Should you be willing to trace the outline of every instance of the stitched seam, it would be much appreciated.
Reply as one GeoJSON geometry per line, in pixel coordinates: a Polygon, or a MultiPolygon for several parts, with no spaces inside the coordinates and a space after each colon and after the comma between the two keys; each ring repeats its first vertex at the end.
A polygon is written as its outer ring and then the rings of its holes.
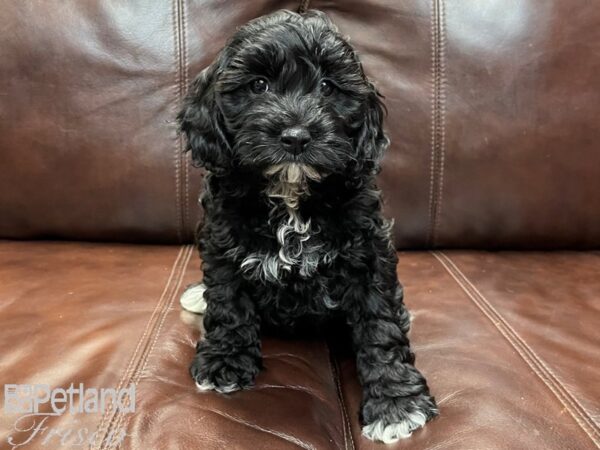
{"type": "Polygon", "coordinates": [[[472,289],[507,328],[513,333],[515,337],[530,353],[550,374],[561,388],[562,387],[566,394],[572,397],[573,400],[585,414],[589,415],[590,425],[597,428],[598,426],[597,422],[593,419],[591,414],[581,405],[577,399],[561,381],[559,378],[545,362],[527,343],[508,322],[494,307],[477,288],[448,256],[442,252],[440,253],[455,269],[465,280],[472,289]]]}
{"type": "MultiPolygon", "coordinates": [[[[178,281],[175,287],[162,317],[160,321],[153,340],[142,367],[138,372],[133,382],[137,385],[142,375],[145,371],[149,360],[155,347],[169,312],[173,309],[172,306],[183,280],[192,252],[191,250],[188,254],[178,281]]],[[[131,414],[121,414],[121,419],[116,426],[117,435],[123,426],[121,425],[127,426],[129,419],[123,424],[123,418],[127,419],[131,418],[131,414]]],[[[128,406],[130,399],[126,398],[127,407],[128,406]]]]}
{"type": "Polygon", "coordinates": [[[343,396],[339,374],[339,369],[337,363],[334,359],[330,346],[327,343],[327,347],[329,355],[329,366],[333,382],[336,388],[336,394],[341,415],[344,441],[344,445],[346,449],[355,449],[352,433],[351,425],[348,417],[347,410],[343,396]],[[348,442],[350,442],[350,446],[348,446],[348,442]]]}
{"type": "Polygon", "coordinates": [[[437,92],[436,88],[437,58],[437,51],[436,47],[437,37],[437,27],[436,0],[432,0],[431,5],[431,28],[430,32],[431,38],[431,122],[430,153],[429,208],[429,227],[427,239],[430,245],[432,240],[431,231],[431,226],[433,218],[433,205],[434,195],[435,173],[435,146],[436,124],[435,118],[436,116],[436,98],[437,92]]]}
{"type": "MultiPolygon", "coordinates": [[[[118,383],[116,389],[117,391],[123,388],[126,379],[130,378],[130,374],[136,364],[136,358],[152,326],[154,319],[171,282],[183,253],[185,247],[181,247],[173,264],[171,271],[164,288],[148,321],[142,335],[138,341],[137,345],[124,373],[118,383]]],[[[103,416],[101,421],[96,430],[96,438],[90,447],[92,449],[99,449],[108,432],[109,431],[103,432],[106,424],[106,422],[111,414],[113,405],[111,401],[108,406],[103,416]],[[102,435],[102,439],[98,443],[98,437],[102,435]]]]}
{"type": "MultiPolygon", "coordinates": [[[[125,379],[127,379],[135,364],[137,355],[142,346],[143,341],[144,342],[153,322],[154,317],[157,313],[165,293],[173,277],[177,266],[183,252],[183,247],[181,247],[173,264],[172,269],[164,289],[148,322],[130,360],[126,369],[117,386],[117,391],[123,387],[125,379]]],[[[102,431],[107,420],[111,412],[113,406],[111,401],[97,429],[97,436],[103,435],[102,431]]],[[[97,442],[97,437],[93,445],[100,445],[103,441],[97,442]]]]}
{"type": "Polygon", "coordinates": [[[438,111],[439,137],[438,135],[439,145],[438,178],[437,189],[437,198],[433,226],[432,245],[437,246],[438,229],[440,221],[443,197],[444,170],[445,162],[445,145],[446,137],[445,133],[446,93],[446,29],[445,0],[440,0],[439,5],[439,52],[439,89],[438,96],[439,100],[438,111]]]}
{"type": "Polygon", "coordinates": [[[335,371],[332,364],[332,358],[333,358],[331,350],[328,344],[326,344],[328,352],[329,360],[329,365],[332,381],[335,387],[336,391],[336,395],[338,403],[340,410],[340,415],[342,426],[342,430],[344,442],[344,446],[347,450],[348,446],[348,442],[347,438],[345,418],[340,399],[338,384],[335,371]]]}
{"type": "Polygon", "coordinates": [[[350,448],[355,450],[355,444],[353,438],[350,419],[347,408],[345,402],[341,386],[341,380],[339,380],[339,367],[336,360],[335,365],[336,371],[338,378],[339,382],[338,386],[339,398],[339,402],[340,402],[344,418],[346,422],[347,429],[350,442],[350,448]]]}
{"type": "MultiPolygon", "coordinates": [[[[181,33],[180,18],[181,14],[179,0],[172,0],[172,9],[173,33],[174,39],[176,68],[175,72],[176,94],[176,103],[178,109],[183,102],[183,90],[182,86],[183,70],[181,33]]],[[[176,198],[175,198],[177,233],[179,242],[183,242],[183,212],[181,206],[182,202],[181,181],[182,160],[181,156],[183,152],[183,139],[180,132],[177,130],[175,150],[174,154],[175,180],[175,190],[176,198]]]]}
{"type": "Polygon", "coordinates": [[[545,362],[527,343],[493,306],[477,288],[448,256],[443,253],[442,254],[447,260],[464,279],[476,294],[481,298],[484,303],[497,317],[503,324],[507,328],[511,331],[515,339],[530,353],[530,357],[537,361],[540,366],[547,371],[551,379],[564,391],[563,395],[570,401],[571,401],[587,423],[597,433],[599,433],[598,425],[587,410],[583,407],[577,399],[562,382],[554,372],[545,362]]]}
{"type": "MultiPolygon", "coordinates": [[[[517,350],[522,357],[531,359],[533,364],[537,363],[538,369],[541,373],[536,372],[540,377],[544,377],[549,383],[554,382],[556,388],[559,392],[555,392],[551,386],[547,386],[558,396],[561,396],[575,408],[580,407],[578,413],[582,415],[587,425],[593,429],[597,426],[594,421],[586,417],[587,411],[568,390],[548,366],[520,336],[491,304],[449,257],[443,253],[439,252],[451,267],[446,269],[454,270],[458,277],[462,277],[468,286],[466,286],[456,278],[455,279],[466,292],[469,287],[472,292],[471,295],[475,296],[474,301],[478,298],[483,306],[478,305],[485,314],[484,305],[489,311],[487,315],[501,332],[502,330],[496,325],[500,322],[507,331],[505,336],[517,350]],[[519,351],[518,346],[522,346],[521,350],[527,355],[524,355],[519,351]],[[548,372],[543,375],[543,368],[548,372]],[[560,392],[561,388],[565,392],[560,392]],[[496,316],[493,318],[489,316],[496,316]]],[[[562,404],[573,414],[568,405],[562,404]]],[[[597,434],[597,429],[593,431],[597,434]]]]}
{"type": "MultiPolygon", "coordinates": [[[[184,151],[183,144],[181,147],[181,153],[183,162],[185,186],[184,191],[185,192],[183,205],[184,219],[183,236],[186,242],[188,242],[190,238],[190,232],[189,227],[190,223],[189,210],[189,165],[190,167],[188,153],[184,151]]],[[[189,85],[189,64],[187,42],[187,17],[185,1],[182,1],[182,10],[181,8],[182,19],[181,23],[182,25],[182,37],[183,49],[182,53],[184,62],[183,67],[183,85],[181,91],[182,93],[186,91],[189,85]]]]}
{"type": "MultiPolygon", "coordinates": [[[[161,311],[161,316],[158,325],[153,333],[154,337],[144,353],[142,355],[138,364],[135,372],[130,379],[130,383],[134,383],[137,386],[143,374],[147,367],[148,362],[160,335],[167,316],[172,309],[172,305],[182,283],[189,262],[193,251],[192,246],[187,246],[185,255],[177,279],[170,294],[167,298],[166,306],[161,311]]],[[[119,436],[122,428],[128,425],[131,414],[119,413],[113,427],[113,436],[119,436]]],[[[107,450],[113,449],[120,444],[116,439],[113,444],[107,450]]],[[[129,407],[130,398],[127,396],[124,403],[125,408],[129,407]]]]}
{"type": "Polygon", "coordinates": [[[550,368],[520,336],[469,280],[449,257],[441,252],[431,252],[434,256],[475,304],[507,340],[522,358],[557,398],[598,448],[600,448],[600,444],[598,427],[587,411],[562,383],[550,368]]]}
{"type": "Polygon", "coordinates": [[[430,162],[429,220],[428,241],[430,246],[435,247],[437,243],[437,233],[438,229],[442,195],[443,169],[445,153],[445,64],[445,5],[443,0],[432,0],[431,11],[431,72],[432,83],[431,102],[431,139],[430,162]]]}
{"type": "MultiPolygon", "coordinates": [[[[185,249],[176,269],[174,270],[175,279],[180,281],[176,282],[174,290],[171,282],[165,289],[161,305],[158,309],[159,313],[150,330],[148,337],[153,336],[156,332],[157,323],[160,323],[161,319],[171,302],[172,292],[177,290],[181,280],[181,270],[186,268],[190,253],[188,249],[185,249]]],[[[119,427],[123,414],[118,411],[114,411],[105,433],[102,439],[100,449],[109,449],[114,447],[112,441],[107,448],[106,439],[109,436],[118,436],[119,427]]],[[[128,385],[133,382],[137,384],[136,378],[139,373],[139,368],[143,363],[147,357],[148,353],[151,350],[149,338],[142,347],[142,351],[134,367],[125,384],[128,385]]],[[[126,397],[124,403],[125,408],[129,405],[129,398],[126,397]]],[[[118,444],[118,439],[114,443],[118,444]]]]}

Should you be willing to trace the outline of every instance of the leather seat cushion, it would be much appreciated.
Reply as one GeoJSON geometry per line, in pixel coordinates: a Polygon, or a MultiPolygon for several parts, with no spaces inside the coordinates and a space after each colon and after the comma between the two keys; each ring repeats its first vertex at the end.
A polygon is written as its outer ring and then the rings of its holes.
{"type": "MultiPolygon", "coordinates": [[[[195,448],[211,449],[226,448],[297,449],[384,448],[361,438],[357,419],[360,393],[351,356],[323,341],[287,341],[270,338],[264,341],[265,370],[258,376],[256,389],[227,396],[197,392],[186,371],[200,331],[200,317],[180,310],[177,299],[186,285],[201,278],[196,252],[189,246],[140,246],[109,244],[0,242],[0,355],[0,383],[24,384],[42,383],[61,388],[80,381],[88,387],[106,388],[136,384],[135,414],[114,413],[51,417],[47,426],[73,428],[73,420],[97,433],[94,449],[106,448],[101,439],[122,429],[128,433],[122,448],[138,449],[195,448]]],[[[440,405],[441,416],[407,441],[386,448],[436,449],[492,448],[587,449],[598,445],[599,352],[597,332],[600,254],[596,252],[526,253],[494,253],[455,251],[442,253],[408,252],[400,254],[399,274],[406,288],[406,303],[414,315],[411,338],[417,357],[417,366],[424,372],[440,405]]],[[[0,440],[6,443],[16,416],[0,415],[0,440]]]]}

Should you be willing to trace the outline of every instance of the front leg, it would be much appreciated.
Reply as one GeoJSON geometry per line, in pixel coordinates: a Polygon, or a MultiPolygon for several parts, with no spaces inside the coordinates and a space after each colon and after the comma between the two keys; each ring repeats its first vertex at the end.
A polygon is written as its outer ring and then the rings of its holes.
{"type": "MultiPolygon", "coordinates": [[[[425,378],[414,366],[415,357],[411,350],[407,336],[409,325],[409,315],[403,303],[401,287],[396,278],[394,256],[393,273],[378,273],[374,276],[364,278],[349,291],[352,297],[348,303],[355,350],[358,376],[363,390],[361,410],[362,432],[368,439],[390,443],[409,437],[414,430],[420,427],[439,413],[434,399],[430,394],[425,378]]],[[[379,266],[379,271],[384,270],[379,266]]]]}
{"type": "Polygon", "coordinates": [[[206,288],[204,295],[207,305],[204,318],[205,334],[198,343],[196,349],[197,353],[190,367],[190,372],[200,391],[215,390],[221,393],[228,393],[252,386],[255,378],[261,368],[261,358],[259,334],[259,318],[255,311],[255,307],[234,267],[227,262],[217,261],[207,264],[205,259],[204,283],[206,288]]]}

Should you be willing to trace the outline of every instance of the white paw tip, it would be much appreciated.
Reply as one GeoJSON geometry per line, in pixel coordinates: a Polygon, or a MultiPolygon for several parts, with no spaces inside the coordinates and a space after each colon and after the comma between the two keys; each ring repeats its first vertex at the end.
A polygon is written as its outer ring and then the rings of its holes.
{"type": "Polygon", "coordinates": [[[231,384],[231,385],[220,387],[218,387],[216,388],[217,392],[225,394],[233,392],[239,390],[239,387],[235,384],[231,384]]]}
{"type": "Polygon", "coordinates": [[[422,427],[427,421],[426,417],[422,412],[418,411],[407,415],[406,419],[398,423],[391,423],[387,425],[381,420],[375,422],[371,424],[364,426],[361,433],[370,440],[379,441],[388,444],[396,442],[401,439],[404,439],[409,437],[415,429],[422,427]]]}
{"type": "Polygon", "coordinates": [[[214,384],[208,381],[209,380],[205,380],[200,383],[198,382],[195,383],[198,390],[203,392],[208,391],[216,389],[215,388],[214,384]]]}
{"type": "Polygon", "coordinates": [[[180,299],[180,303],[182,308],[193,313],[202,314],[206,311],[206,302],[204,298],[204,293],[206,289],[203,283],[198,285],[194,285],[185,290],[180,299]]]}
{"type": "Polygon", "coordinates": [[[239,387],[235,384],[224,386],[216,386],[212,383],[207,380],[203,380],[202,382],[197,382],[195,383],[198,390],[202,392],[214,391],[225,394],[233,392],[239,390],[239,387]]]}

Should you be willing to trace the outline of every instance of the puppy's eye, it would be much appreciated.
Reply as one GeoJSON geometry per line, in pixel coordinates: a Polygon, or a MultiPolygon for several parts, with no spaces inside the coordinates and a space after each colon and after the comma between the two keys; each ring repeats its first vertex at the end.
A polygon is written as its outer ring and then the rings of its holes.
{"type": "Polygon", "coordinates": [[[334,86],[332,82],[328,80],[322,80],[320,84],[320,89],[321,95],[326,96],[328,96],[332,94],[334,90],[334,86]]]}
{"type": "Polygon", "coordinates": [[[266,79],[262,78],[257,78],[251,82],[251,90],[256,94],[261,94],[267,92],[269,89],[269,85],[266,79]]]}

